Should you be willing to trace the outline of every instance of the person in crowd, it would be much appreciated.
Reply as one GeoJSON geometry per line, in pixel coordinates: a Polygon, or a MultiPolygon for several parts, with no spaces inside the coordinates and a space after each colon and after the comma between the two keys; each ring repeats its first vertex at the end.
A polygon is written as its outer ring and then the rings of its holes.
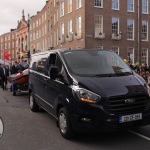
{"type": "Polygon", "coordinates": [[[6,88],[7,86],[7,78],[9,75],[9,71],[5,66],[4,64],[1,64],[0,71],[0,76],[2,89],[4,90],[8,89],[6,88]]]}
{"type": "Polygon", "coordinates": [[[11,74],[19,73],[18,72],[18,64],[16,60],[11,68],[11,74]]]}
{"type": "Polygon", "coordinates": [[[24,70],[28,68],[30,66],[27,64],[27,60],[22,60],[21,64],[20,62],[18,66],[19,70],[23,71],[24,70]]]}
{"type": "Polygon", "coordinates": [[[146,63],[142,63],[140,69],[140,74],[147,82],[147,75],[146,74],[148,70],[145,64],[146,63]]]}
{"type": "Polygon", "coordinates": [[[137,61],[133,67],[133,69],[136,73],[140,74],[140,63],[138,62],[137,61]]]}
{"type": "Polygon", "coordinates": [[[131,61],[128,61],[128,64],[131,69],[133,69],[133,65],[132,65],[131,61]]]}

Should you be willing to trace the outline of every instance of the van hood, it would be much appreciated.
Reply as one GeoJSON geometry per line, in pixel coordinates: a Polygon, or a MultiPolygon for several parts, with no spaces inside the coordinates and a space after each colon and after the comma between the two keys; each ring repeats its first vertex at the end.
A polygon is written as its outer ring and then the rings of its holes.
{"type": "Polygon", "coordinates": [[[145,86],[145,82],[140,76],[136,75],[130,75],[128,76],[104,77],[76,77],[78,83],[77,83],[80,87],[85,88],[104,97],[108,97],[120,95],[133,95],[137,94],[146,93],[146,91],[144,87],[145,86]]]}

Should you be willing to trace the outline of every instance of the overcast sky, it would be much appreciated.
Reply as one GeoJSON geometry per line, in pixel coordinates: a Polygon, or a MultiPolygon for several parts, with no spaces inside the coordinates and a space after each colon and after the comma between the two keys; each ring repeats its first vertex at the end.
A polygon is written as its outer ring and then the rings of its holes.
{"type": "Polygon", "coordinates": [[[39,11],[42,10],[42,9],[45,5],[46,4],[46,0],[0,0],[0,35],[4,34],[5,33],[10,32],[10,29],[18,27],[17,26],[17,22],[22,19],[22,11],[24,8],[24,11],[26,19],[27,19],[28,13],[32,16],[36,14],[38,10],[39,11]]]}

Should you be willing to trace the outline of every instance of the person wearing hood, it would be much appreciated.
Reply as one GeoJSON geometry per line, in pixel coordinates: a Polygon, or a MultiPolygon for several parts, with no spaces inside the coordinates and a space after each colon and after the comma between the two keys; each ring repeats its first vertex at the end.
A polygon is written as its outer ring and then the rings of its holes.
{"type": "Polygon", "coordinates": [[[9,75],[9,71],[5,66],[4,64],[1,64],[0,70],[0,74],[1,84],[3,90],[6,90],[7,84],[7,78],[9,75]]]}

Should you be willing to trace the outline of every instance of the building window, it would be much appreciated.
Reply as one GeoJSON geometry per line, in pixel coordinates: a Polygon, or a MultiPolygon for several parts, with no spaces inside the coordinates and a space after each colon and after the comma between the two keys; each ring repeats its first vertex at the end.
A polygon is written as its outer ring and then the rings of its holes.
{"type": "Polygon", "coordinates": [[[103,46],[97,45],[95,45],[95,48],[98,49],[103,49],[103,46]]]}
{"type": "Polygon", "coordinates": [[[56,14],[54,14],[54,26],[56,23],[56,14]]]}
{"type": "Polygon", "coordinates": [[[39,17],[39,25],[41,25],[41,19],[39,17]]]}
{"type": "Polygon", "coordinates": [[[39,37],[39,34],[37,30],[36,32],[36,39],[40,38],[39,37]]]}
{"type": "Polygon", "coordinates": [[[47,15],[46,10],[45,12],[45,21],[47,17],[47,15]]]}
{"type": "Polygon", "coordinates": [[[14,48],[14,42],[12,42],[12,48],[14,48]]]}
{"type": "Polygon", "coordinates": [[[148,64],[148,49],[147,48],[143,48],[141,52],[141,62],[147,64],[148,64]]]}
{"type": "Polygon", "coordinates": [[[82,7],[82,0],[76,0],[76,8],[78,9],[82,7]]]}
{"type": "Polygon", "coordinates": [[[82,26],[81,21],[81,16],[77,17],[76,27],[78,37],[79,36],[81,36],[81,30],[82,26]]]}
{"type": "Polygon", "coordinates": [[[32,42],[32,34],[30,34],[30,42],[32,42]]]}
{"type": "Polygon", "coordinates": [[[38,20],[36,20],[36,27],[38,27],[38,20]]]}
{"type": "Polygon", "coordinates": [[[113,17],[112,20],[112,35],[117,36],[119,36],[119,18],[117,18],[113,17]]]}
{"type": "Polygon", "coordinates": [[[117,10],[119,10],[119,0],[112,0],[112,9],[117,10]]]}
{"type": "Polygon", "coordinates": [[[5,49],[7,49],[7,44],[5,44],[5,49]]]}
{"type": "Polygon", "coordinates": [[[72,0],[68,0],[68,13],[72,12],[72,0]]]}
{"type": "Polygon", "coordinates": [[[148,14],[148,2],[150,1],[146,0],[142,0],[142,13],[144,14],[148,14]]]}
{"type": "Polygon", "coordinates": [[[128,19],[127,22],[127,39],[132,40],[134,40],[134,20],[132,19],[128,19]]]}
{"type": "Polygon", "coordinates": [[[95,7],[98,7],[103,8],[103,0],[95,0],[95,7]]]}
{"type": "Polygon", "coordinates": [[[42,23],[44,23],[44,14],[42,14],[42,23]]]}
{"type": "Polygon", "coordinates": [[[130,12],[134,12],[134,0],[127,0],[127,11],[130,12]]]}
{"type": "Polygon", "coordinates": [[[62,1],[60,5],[60,17],[63,16],[64,16],[64,1],[62,1]]]}
{"type": "Polygon", "coordinates": [[[95,34],[99,34],[99,35],[103,33],[103,16],[99,15],[95,15],[95,34]]]}
{"type": "Polygon", "coordinates": [[[64,23],[62,23],[60,27],[60,38],[62,44],[64,41],[64,23]]]}
{"type": "Polygon", "coordinates": [[[68,34],[72,34],[72,20],[69,20],[68,23],[68,34]]]}
{"type": "Polygon", "coordinates": [[[148,21],[142,21],[142,40],[144,41],[148,41],[148,21]]]}
{"type": "Polygon", "coordinates": [[[112,51],[119,55],[119,47],[117,47],[113,46],[112,49],[112,51]]]}
{"type": "Polygon", "coordinates": [[[8,49],[10,49],[10,43],[8,43],[8,49]]]}
{"type": "Polygon", "coordinates": [[[128,61],[132,62],[130,63],[133,64],[134,64],[134,48],[127,48],[127,57],[128,61]]]}

